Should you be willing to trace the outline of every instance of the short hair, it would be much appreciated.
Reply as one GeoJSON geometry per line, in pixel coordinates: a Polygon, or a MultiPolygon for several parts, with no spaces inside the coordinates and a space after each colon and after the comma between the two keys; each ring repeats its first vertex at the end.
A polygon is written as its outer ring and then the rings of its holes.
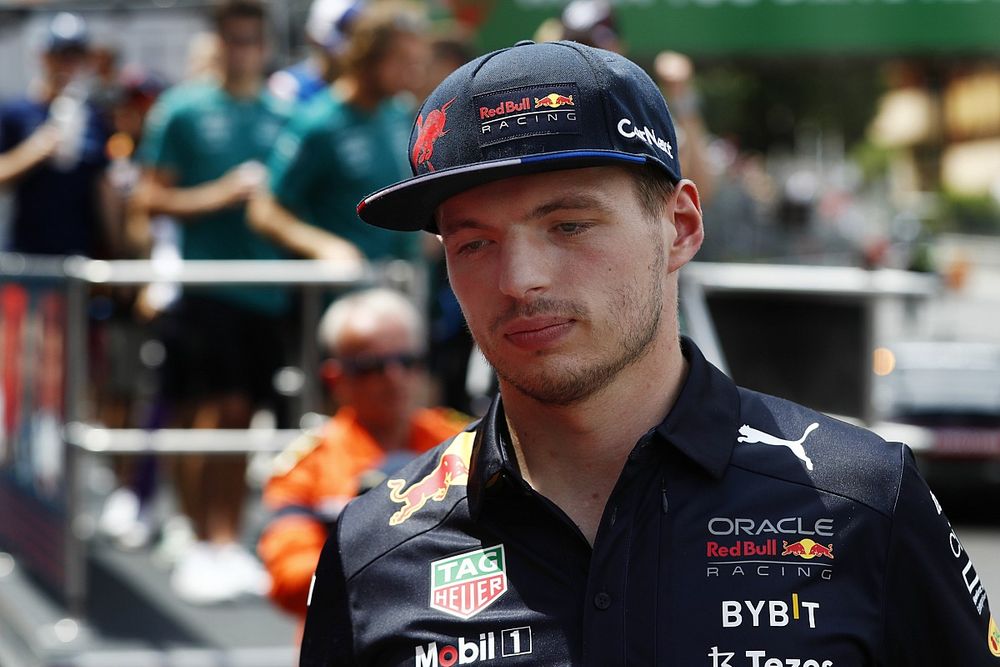
{"type": "Polygon", "coordinates": [[[212,13],[212,21],[216,31],[220,33],[225,22],[233,18],[247,18],[256,19],[264,22],[267,18],[267,11],[263,3],[258,0],[222,0],[215,4],[212,13]]]}
{"type": "Polygon", "coordinates": [[[667,200],[674,194],[675,184],[663,170],[655,166],[645,164],[640,166],[630,166],[626,168],[632,177],[634,187],[640,203],[644,211],[651,219],[655,219],[661,214],[667,200]]]}
{"type": "Polygon", "coordinates": [[[409,3],[391,0],[384,2],[379,2],[362,9],[361,13],[351,24],[348,41],[341,57],[341,64],[344,71],[354,73],[365,71],[373,67],[384,58],[389,51],[395,38],[401,34],[421,35],[426,33],[427,29],[426,19],[420,7],[409,3]]]}
{"type": "Polygon", "coordinates": [[[465,40],[454,36],[437,36],[431,42],[431,51],[434,59],[440,61],[449,61],[453,63],[458,67],[468,62],[472,59],[473,55],[469,45],[465,40]]]}
{"type": "Polygon", "coordinates": [[[376,321],[388,317],[403,323],[411,333],[420,351],[424,349],[426,342],[426,327],[424,318],[413,302],[401,293],[395,290],[378,287],[350,293],[333,302],[327,309],[320,321],[318,328],[318,340],[320,347],[332,356],[337,356],[340,343],[345,331],[349,325],[364,317],[376,321]]]}

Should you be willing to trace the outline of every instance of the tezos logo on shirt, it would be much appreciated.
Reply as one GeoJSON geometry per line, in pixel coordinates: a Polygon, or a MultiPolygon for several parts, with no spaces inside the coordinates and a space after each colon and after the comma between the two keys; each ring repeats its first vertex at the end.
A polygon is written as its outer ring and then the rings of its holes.
{"type": "Polygon", "coordinates": [[[431,580],[430,607],[462,619],[470,618],[491,604],[507,591],[507,577],[505,571],[505,554],[503,544],[452,556],[431,563],[431,580]]]}

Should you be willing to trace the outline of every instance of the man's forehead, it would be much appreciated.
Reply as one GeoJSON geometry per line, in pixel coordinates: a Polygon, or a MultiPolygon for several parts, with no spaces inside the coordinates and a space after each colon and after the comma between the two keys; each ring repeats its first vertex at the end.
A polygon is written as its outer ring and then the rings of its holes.
{"type": "Polygon", "coordinates": [[[481,201],[501,199],[504,203],[503,215],[522,217],[538,217],[557,209],[612,208],[615,202],[614,193],[620,193],[621,183],[628,183],[629,173],[620,167],[601,166],[516,176],[481,185],[449,197],[437,207],[435,217],[439,231],[443,237],[462,227],[476,227],[498,211],[493,207],[480,206],[481,201]]]}

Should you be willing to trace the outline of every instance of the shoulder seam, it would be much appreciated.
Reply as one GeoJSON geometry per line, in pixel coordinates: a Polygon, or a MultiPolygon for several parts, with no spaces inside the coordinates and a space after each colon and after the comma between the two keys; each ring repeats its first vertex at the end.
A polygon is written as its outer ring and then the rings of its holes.
{"type": "Polygon", "coordinates": [[[815,485],[808,485],[801,482],[754,470],[735,463],[730,463],[730,466],[758,476],[765,477],[808,488],[811,488],[824,493],[846,499],[863,506],[880,515],[891,521],[892,516],[884,511],[870,505],[862,500],[815,485]]]}
{"type": "Polygon", "coordinates": [[[386,550],[374,556],[366,563],[355,572],[349,576],[345,575],[345,581],[349,582],[358,576],[377,561],[414,539],[423,535],[436,529],[448,519],[452,515],[462,502],[467,499],[467,494],[459,497],[450,509],[441,518],[438,522],[424,530],[417,532],[386,550]]]}

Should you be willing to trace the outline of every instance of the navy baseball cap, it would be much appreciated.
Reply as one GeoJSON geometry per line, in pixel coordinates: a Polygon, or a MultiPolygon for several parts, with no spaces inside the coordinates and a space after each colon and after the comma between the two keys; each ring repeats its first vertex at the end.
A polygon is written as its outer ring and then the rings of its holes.
{"type": "Polygon", "coordinates": [[[70,51],[86,51],[89,45],[89,36],[86,23],[79,15],[67,12],[60,12],[54,16],[49,25],[46,40],[46,51],[50,53],[60,53],[70,51]]]}
{"type": "Polygon", "coordinates": [[[481,56],[456,70],[433,91],[421,107],[410,137],[409,155],[412,177],[368,195],[358,206],[358,215],[367,223],[392,230],[436,232],[434,213],[439,203],[470,188],[504,178],[547,171],[607,165],[649,164],[662,169],[674,183],[681,179],[675,131],[663,95],[641,67],[615,53],[567,41],[540,43],[526,42],[481,56]]]}

